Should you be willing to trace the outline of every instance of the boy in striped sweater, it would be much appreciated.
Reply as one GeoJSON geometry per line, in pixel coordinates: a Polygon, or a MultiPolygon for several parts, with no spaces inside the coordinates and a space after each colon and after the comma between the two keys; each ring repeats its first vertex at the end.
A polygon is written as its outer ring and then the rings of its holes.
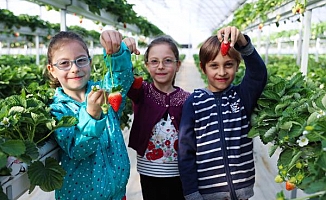
{"type": "Polygon", "coordinates": [[[215,200],[219,199],[240,200],[248,199],[253,196],[253,190],[255,179],[255,170],[253,154],[253,141],[247,135],[250,129],[250,118],[256,104],[266,84],[267,78],[267,69],[262,59],[255,49],[248,36],[243,34],[235,27],[226,27],[219,30],[217,35],[209,37],[203,44],[199,52],[200,66],[208,79],[208,87],[203,89],[195,89],[184,104],[182,114],[179,137],[178,164],[184,195],[187,200],[215,200]],[[244,77],[239,85],[232,85],[242,57],[246,67],[244,77]],[[227,44],[229,42],[230,48],[226,48],[227,44]],[[226,49],[227,55],[222,54],[226,49]]]}

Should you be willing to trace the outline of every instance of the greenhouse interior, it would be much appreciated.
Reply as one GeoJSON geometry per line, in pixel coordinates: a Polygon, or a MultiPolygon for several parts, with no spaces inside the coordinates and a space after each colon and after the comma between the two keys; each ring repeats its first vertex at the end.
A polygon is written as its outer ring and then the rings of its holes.
{"type": "MultiPolygon", "coordinates": [[[[100,40],[102,33],[108,30],[115,30],[121,33],[123,38],[133,38],[140,55],[131,54],[132,72],[135,78],[132,84],[136,82],[136,76],[141,76],[142,88],[157,83],[150,67],[158,63],[156,69],[167,70],[168,65],[180,63],[173,78],[173,87],[181,88],[192,96],[198,88],[212,88],[212,81],[203,67],[200,51],[207,38],[218,34],[220,30],[235,27],[244,35],[249,37],[254,48],[260,56],[266,68],[267,73],[266,82],[249,119],[250,130],[241,136],[252,140],[252,154],[254,165],[254,176],[253,195],[243,199],[256,200],[320,199],[326,200],[326,9],[326,0],[190,0],[36,0],[0,0],[0,139],[0,182],[2,186],[0,200],[43,200],[66,199],[58,196],[64,189],[67,172],[61,162],[63,149],[56,139],[57,133],[66,127],[75,129],[82,120],[71,116],[56,118],[51,110],[53,101],[57,93],[45,76],[47,71],[51,74],[63,64],[70,69],[83,69],[78,62],[86,62],[90,67],[90,80],[105,82],[105,73],[113,77],[111,55],[106,55],[100,40]],[[48,48],[55,35],[64,31],[70,31],[78,34],[85,42],[89,51],[89,57],[87,61],[80,58],[58,60],[57,64],[51,64],[48,48]],[[177,46],[180,55],[174,61],[169,58],[148,60],[149,44],[162,35],[169,36],[177,46]]],[[[131,140],[129,136],[134,120],[134,103],[129,94],[123,101],[124,107],[117,116],[128,158],[130,171],[128,180],[124,186],[125,192],[123,198],[111,197],[82,196],[81,192],[73,199],[113,199],[144,200],[141,182],[140,154],[128,145],[131,140]]],[[[233,88],[244,84],[248,69],[245,58],[250,56],[241,54],[242,58],[230,83],[233,88]]],[[[238,199],[234,186],[236,181],[227,179],[228,195],[225,199],[238,199]]],[[[207,194],[203,186],[196,186],[198,195],[207,194]]],[[[200,161],[194,160],[193,170],[200,165],[200,161]]],[[[179,167],[180,178],[182,183],[184,174],[179,167]]],[[[232,48],[242,53],[241,48],[234,46],[227,49],[232,48]]],[[[203,136],[194,135],[195,143],[203,136]]],[[[216,50],[222,51],[221,40],[216,50]]],[[[200,157],[198,145],[195,159],[200,157]]],[[[180,125],[180,139],[183,132],[181,127],[183,116],[180,125]]],[[[172,162],[177,166],[179,157],[172,162]]],[[[155,127],[149,128],[154,135],[155,127]]],[[[189,198],[184,189],[185,199],[189,198]]],[[[228,177],[226,171],[224,175],[215,175],[228,177]]],[[[219,58],[219,53],[212,61],[219,58]]],[[[104,91],[105,104],[107,99],[104,91]]],[[[112,53],[112,60],[116,59],[112,53]]]]}

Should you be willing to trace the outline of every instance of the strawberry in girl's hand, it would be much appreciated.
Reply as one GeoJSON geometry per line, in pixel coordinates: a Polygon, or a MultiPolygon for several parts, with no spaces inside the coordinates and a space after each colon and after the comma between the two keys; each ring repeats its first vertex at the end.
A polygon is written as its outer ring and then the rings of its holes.
{"type": "Polygon", "coordinates": [[[115,91],[117,92],[110,93],[108,97],[108,100],[114,111],[116,112],[118,111],[122,101],[122,96],[120,92],[119,91],[115,91]]]}
{"type": "Polygon", "coordinates": [[[119,87],[113,87],[111,92],[108,96],[108,101],[112,107],[115,112],[117,112],[118,111],[120,106],[122,102],[122,96],[120,92],[121,90],[121,86],[117,86],[119,87]]]}
{"type": "Polygon", "coordinates": [[[222,42],[221,45],[221,50],[222,56],[226,56],[230,48],[230,42],[226,43],[222,42]]]}
{"type": "Polygon", "coordinates": [[[143,80],[142,76],[134,75],[134,80],[132,86],[132,88],[137,89],[141,88],[143,80]]]}

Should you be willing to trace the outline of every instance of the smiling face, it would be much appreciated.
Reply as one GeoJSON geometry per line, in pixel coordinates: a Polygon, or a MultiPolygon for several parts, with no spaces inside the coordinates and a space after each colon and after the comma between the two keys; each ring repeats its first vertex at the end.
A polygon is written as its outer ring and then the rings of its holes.
{"type": "Polygon", "coordinates": [[[161,43],[163,44],[157,44],[151,47],[150,51],[148,53],[148,61],[146,64],[146,66],[152,78],[154,83],[157,88],[161,88],[168,85],[168,86],[172,86],[173,81],[177,71],[179,70],[180,65],[180,61],[174,61],[177,60],[174,53],[169,45],[165,43],[161,43]],[[159,62],[157,66],[150,65],[152,64],[150,63],[154,61],[158,61],[159,62]],[[163,64],[163,60],[168,61],[173,61],[172,63],[168,64],[163,64]]]}
{"type": "Polygon", "coordinates": [[[220,92],[224,90],[230,86],[235,78],[236,73],[238,69],[241,59],[241,54],[236,50],[232,47],[230,48],[225,56],[222,56],[221,49],[221,43],[216,36],[211,36],[204,42],[200,49],[199,54],[200,66],[202,70],[206,75],[208,80],[208,89],[214,92],[220,92]]]}
{"type": "Polygon", "coordinates": [[[233,81],[238,70],[238,62],[234,59],[230,58],[228,55],[224,56],[222,56],[221,52],[219,52],[215,59],[211,61],[207,62],[205,66],[203,66],[205,70],[204,73],[206,74],[208,81],[208,89],[213,92],[220,92],[226,89],[233,81]]]}
{"type": "MultiPolygon", "coordinates": [[[[54,66],[49,64],[47,68],[53,77],[57,79],[60,83],[63,89],[66,94],[72,97],[80,96],[85,93],[85,87],[90,77],[91,67],[90,69],[91,61],[90,64],[86,66],[81,68],[77,67],[75,63],[72,66],[70,70],[65,71],[61,70],[54,66]]],[[[53,54],[51,63],[54,64],[61,60],[75,60],[81,57],[88,57],[87,53],[79,41],[75,40],[71,40],[63,43],[54,51],[53,50],[53,54]]]]}

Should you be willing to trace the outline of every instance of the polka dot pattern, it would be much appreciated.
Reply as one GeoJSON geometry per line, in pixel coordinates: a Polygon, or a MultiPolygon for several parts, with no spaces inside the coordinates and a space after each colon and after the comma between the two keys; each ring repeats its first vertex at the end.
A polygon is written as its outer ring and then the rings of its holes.
{"type": "MultiPolygon", "coordinates": [[[[132,84],[133,76],[131,69],[130,53],[126,51],[115,58],[112,55],[112,66],[116,66],[113,77],[108,74],[103,83],[103,87],[109,90],[112,86],[111,78],[117,83],[123,87],[122,93],[123,99],[123,103],[117,114],[111,107],[107,114],[100,120],[93,119],[86,111],[86,102],[80,103],[72,99],[64,93],[62,88],[57,88],[54,98],[54,102],[51,105],[51,112],[59,119],[64,116],[74,116],[78,118],[78,124],[73,127],[67,127],[56,130],[54,134],[55,138],[62,150],[60,159],[62,167],[67,171],[62,188],[55,193],[56,199],[65,200],[78,200],[83,199],[88,200],[103,199],[121,200],[124,196],[126,192],[126,185],[129,178],[130,170],[130,165],[126,147],[120,126],[119,116],[125,104],[126,94],[132,84]]],[[[100,84],[88,81],[86,96],[91,90],[91,85],[100,84]]]]}

